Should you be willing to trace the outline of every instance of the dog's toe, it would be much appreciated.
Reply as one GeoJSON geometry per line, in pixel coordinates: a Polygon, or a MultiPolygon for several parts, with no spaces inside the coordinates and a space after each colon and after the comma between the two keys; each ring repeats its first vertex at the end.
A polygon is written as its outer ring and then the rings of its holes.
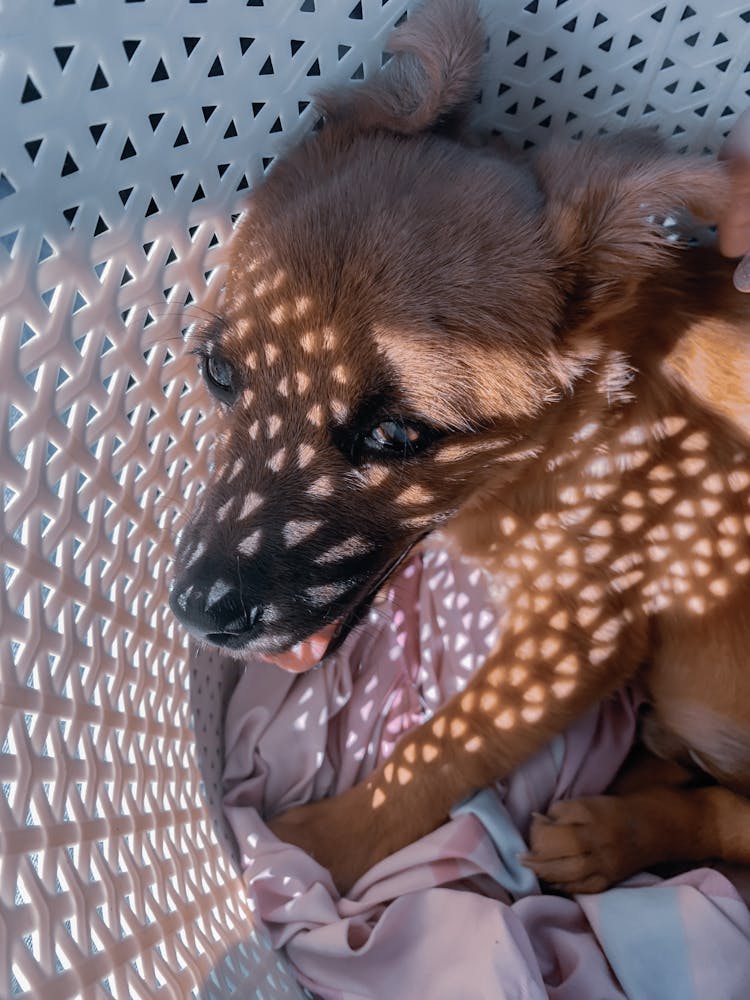
{"type": "Polygon", "coordinates": [[[550,809],[547,816],[534,815],[529,836],[530,852],[521,859],[541,880],[568,893],[600,892],[631,873],[626,830],[627,818],[623,816],[620,801],[614,797],[600,796],[591,798],[556,802],[550,809]]]}

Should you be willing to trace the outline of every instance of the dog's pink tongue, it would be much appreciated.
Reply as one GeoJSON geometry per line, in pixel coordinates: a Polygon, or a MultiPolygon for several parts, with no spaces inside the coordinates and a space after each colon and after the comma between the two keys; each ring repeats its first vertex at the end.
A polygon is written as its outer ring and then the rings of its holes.
{"type": "Polygon", "coordinates": [[[308,670],[321,660],[336,630],[338,622],[327,626],[306,639],[298,643],[289,650],[283,653],[267,655],[263,657],[266,661],[271,662],[288,671],[295,672],[303,672],[308,670]]]}

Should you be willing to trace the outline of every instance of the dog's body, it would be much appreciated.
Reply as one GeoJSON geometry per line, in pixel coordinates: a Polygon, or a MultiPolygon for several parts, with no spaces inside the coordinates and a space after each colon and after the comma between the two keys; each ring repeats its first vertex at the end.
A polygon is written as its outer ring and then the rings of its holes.
{"type": "Polygon", "coordinates": [[[687,207],[712,220],[726,199],[726,179],[716,165],[672,157],[644,136],[557,147],[527,163],[462,139],[461,113],[471,96],[483,38],[472,3],[437,0],[396,36],[397,57],[380,81],[327,103],[329,124],[291,153],[253,196],[250,213],[235,237],[221,319],[204,331],[202,353],[209,387],[227,409],[217,448],[217,476],[183,541],[172,607],[202,638],[304,670],[357,623],[377,587],[414,543],[435,526],[446,524],[463,550],[482,560],[506,582],[507,624],[498,647],[464,692],[398,746],[390,762],[343,796],[295,809],[271,823],[277,833],[315,853],[345,890],[371,864],[440,824],[456,801],[507,772],[591,705],[625,681],[639,680],[652,706],[646,742],[678,766],[623,779],[623,796],[565,803],[532,827],[530,863],[543,878],[572,890],[595,890],[648,864],[677,857],[750,861],[750,700],[750,619],[745,613],[750,592],[750,299],[732,290],[729,268],[711,250],[681,250],[668,241],[658,218],[687,207]],[[725,787],[690,788],[685,764],[698,765],[725,787]],[[454,138],[431,134],[437,123],[449,124],[454,138]]]}

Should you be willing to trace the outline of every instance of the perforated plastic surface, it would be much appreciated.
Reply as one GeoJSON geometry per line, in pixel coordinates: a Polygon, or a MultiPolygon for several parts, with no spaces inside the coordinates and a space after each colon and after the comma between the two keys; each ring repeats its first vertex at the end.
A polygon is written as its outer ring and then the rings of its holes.
{"type": "MultiPolygon", "coordinates": [[[[209,425],[200,393],[192,392],[193,366],[181,356],[183,329],[196,313],[188,307],[221,284],[220,252],[245,195],[291,138],[313,125],[310,94],[319,84],[366,77],[383,63],[383,37],[408,4],[394,0],[0,0],[0,98],[3,138],[0,156],[0,481],[3,485],[0,680],[0,997],[275,997],[300,995],[283,958],[273,954],[254,924],[217,812],[222,702],[233,680],[210,655],[192,657],[166,606],[172,534],[204,474],[209,425]]],[[[491,41],[479,118],[518,140],[540,141],[553,128],[572,134],[644,120],[658,122],[679,146],[712,150],[750,99],[750,2],[674,2],[486,2],[491,41]]]]}

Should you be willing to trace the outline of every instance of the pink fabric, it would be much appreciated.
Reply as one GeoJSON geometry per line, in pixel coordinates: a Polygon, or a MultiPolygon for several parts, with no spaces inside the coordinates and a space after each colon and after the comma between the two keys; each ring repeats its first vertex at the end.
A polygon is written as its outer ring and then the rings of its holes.
{"type": "Polygon", "coordinates": [[[327,872],[299,849],[282,843],[267,829],[261,816],[347,789],[388,756],[401,735],[427,719],[443,701],[462,688],[494,643],[499,617],[480,570],[433,548],[414,557],[391,587],[385,599],[326,666],[295,677],[266,662],[248,665],[230,702],[226,722],[225,811],[239,843],[251,898],[276,947],[284,947],[302,982],[323,998],[446,998],[555,998],[561,1000],[639,996],[668,1000],[672,997],[742,996],[750,977],[750,916],[730,883],[715,871],[701,870],[666,882],[644,875],[618,890],[572,900],[541,894],[533,874],[518,863],[532,811],[543,811],[557,798],[601,793],[612,779],[634,739],[635,715],[631,701],[622,693],[588,714],[505,780],[458,807],[449,823],[377,865],[357,883],[348,898],[340,899],[327,872]],[[691,968],[707,942],[726,958],[719,973],[691,968]]]}

